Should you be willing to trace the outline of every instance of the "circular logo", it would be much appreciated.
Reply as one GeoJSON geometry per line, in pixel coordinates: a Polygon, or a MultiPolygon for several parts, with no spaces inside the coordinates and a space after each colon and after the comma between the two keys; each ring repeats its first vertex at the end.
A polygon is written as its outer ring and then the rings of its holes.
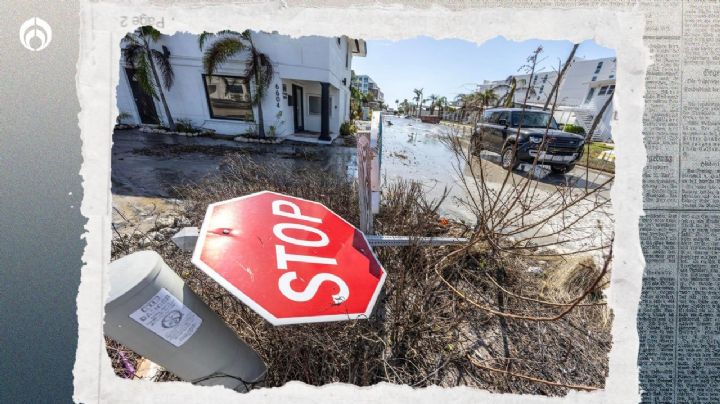
{"type": "Polygon", "coordinates": [[[165,316],[162,320],[161,324],[163,328],[172,328],[178,325],[182,318],[182,313],[176,310],[173,310],[165,316]]]}
{"type": "Polygon", "coordinates": [[[33,17],[23,23],[20,28],[19,35],[21,44],[27,49],[31,51],[39,51],[44,49],[49,45],[52,40],[52,30],[49,24],[45,21],[37,17],[33,17]]]}

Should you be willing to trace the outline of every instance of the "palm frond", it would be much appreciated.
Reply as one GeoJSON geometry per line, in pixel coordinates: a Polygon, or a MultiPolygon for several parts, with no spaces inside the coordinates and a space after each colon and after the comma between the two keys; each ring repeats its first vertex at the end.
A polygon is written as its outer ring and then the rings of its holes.
{"type": "Polygon", "coordinates": [[[139,28],[138,27],[138,32],[143,36],[149,37],[154,42],[159,40],[161,35],[160,31],[159,31],[152,26],[148,25],[147,26],[143,26],[139,28]]]}
{"type": "Polygon", "coordinates": [[[142,55],[145,50],[143,46],[137,43],[130,43],[121,49],[123,57],[127,63],[136,68],[138,57],[142,55]]]}
{"type": "Polygon", "coordinates": [[[205,31],[204,31],[199,35],[198,40],[198,45],[200,49],[201,51],[208,39],[214,36],[215,36],[215,34],[205,31]]]}
{"type": "Polygon", "coordinates": [[[136,34],[131,32],[132,33],[127,33],[121,40],[121,44],[126,45],[140,45],[140,41],[136,34]]]}
{"type": "Polygon", "coordinates": [[[160,71],[165,88],[169,90],[172,85],[174,81],[174,74],[170,60],[170,53],[168,49],[163,45],[163,53],[155,49],[151,50],[151,54],[155,63],[160,71]]]}
{"type": "Polygon", "coordinates": [[[233,56],[243,51],[247,47],[238,38],[232,37],[225,37],[213,42],[204,53],[203,58],[203,65],[204,69],[207,74],[213,74],[216,70],[218,66],[224,63],[233,56]]]}
{"type": "Polygon", "coordinates": [[[272,62],[268,56],[253,46],[250,49],[251,54],[247,61],[246,68],[244,73],[246,77],[252,77],[255,81],[255,92],[254,103],[258,103],[264,97],[266,90],[270,84],[275,72],[272,62]]]}
{"type": "Polygon", "coordinates": [[[150,63],[146,53],[142,53],[136,59],[135,74],[135,78],[137,79],[140,86],[143,91],[154,98],[158,98],[156,88],[153,80],[151,76],[152,75],[151,70],[150,63]]]}
{"type": "Polygon", "coordinates": [[[265,77],[269,80],[274,76],[275,72],[273,63],[270,58],[265,54],[257,51],[257,58],[259,61],[259,67],[262,74],[265,77]]]}
{"type": "Polygon", "coordinates": [[[253,41],[252,40],[252,35],[250,30],[248,29],[249,30],[244,30],[243,32],[239,34],[242,38],[243,39],[249,42],[253,41]]]}

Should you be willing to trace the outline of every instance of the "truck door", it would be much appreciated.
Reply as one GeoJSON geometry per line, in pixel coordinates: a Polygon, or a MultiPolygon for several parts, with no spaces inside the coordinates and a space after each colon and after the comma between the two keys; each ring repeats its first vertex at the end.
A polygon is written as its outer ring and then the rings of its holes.
{"type": "Polygon", "coordinates": [[[498,153],[501,153],[508,131],[508,125],[510,121],[510,115],[508,111],[504,111],[500,112],[494,112],[491,118],[491,124],[489,125],[488,142],[488,150],[498,153]]]}

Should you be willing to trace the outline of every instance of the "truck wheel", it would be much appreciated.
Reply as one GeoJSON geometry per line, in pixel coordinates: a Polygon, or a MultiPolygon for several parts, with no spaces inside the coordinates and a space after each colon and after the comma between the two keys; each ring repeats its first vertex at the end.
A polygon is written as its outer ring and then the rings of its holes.
{"type": "Polygon", "coordinates": [[[557,166],[555,165],[551,166],[551,172],[555,174],[566,174],[566,173],[571,171],[575,166],[573,163],[572,165],[564,166],[557,166]]]}
{"type": "Polygon", "coordinates": [[[513,144],[507,144],[503,149],[501,156],[501,166],[505,169],[510,170],[514,170],[519,164],[519,163],[515,154],[515,150],[513,150],[513,144]]]}

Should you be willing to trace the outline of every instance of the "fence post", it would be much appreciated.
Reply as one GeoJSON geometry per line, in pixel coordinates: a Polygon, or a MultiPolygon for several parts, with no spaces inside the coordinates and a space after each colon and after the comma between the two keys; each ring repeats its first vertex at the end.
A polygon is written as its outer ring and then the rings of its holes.
{"type": "Polygon", "coordinates": [[[359,220],[360,230],[366,234],[372,234],[373,228],[373,215],[371,203],[371,186],[370,182],[371,174],[371,169],[370,131],[358,131],[357,148],[358,190],[359,212],[359,220]]]}
{"type": "Polygon", "coordinates": [[[380,170],[382,147],[382,115],[379,111],[373,113],[371,122],[370,141],[371,163],[370,165],[371,173],[370,181],[371,189],[371,201],[372,213],[379,213],[380,198],[381,178],[380,170]]]}

